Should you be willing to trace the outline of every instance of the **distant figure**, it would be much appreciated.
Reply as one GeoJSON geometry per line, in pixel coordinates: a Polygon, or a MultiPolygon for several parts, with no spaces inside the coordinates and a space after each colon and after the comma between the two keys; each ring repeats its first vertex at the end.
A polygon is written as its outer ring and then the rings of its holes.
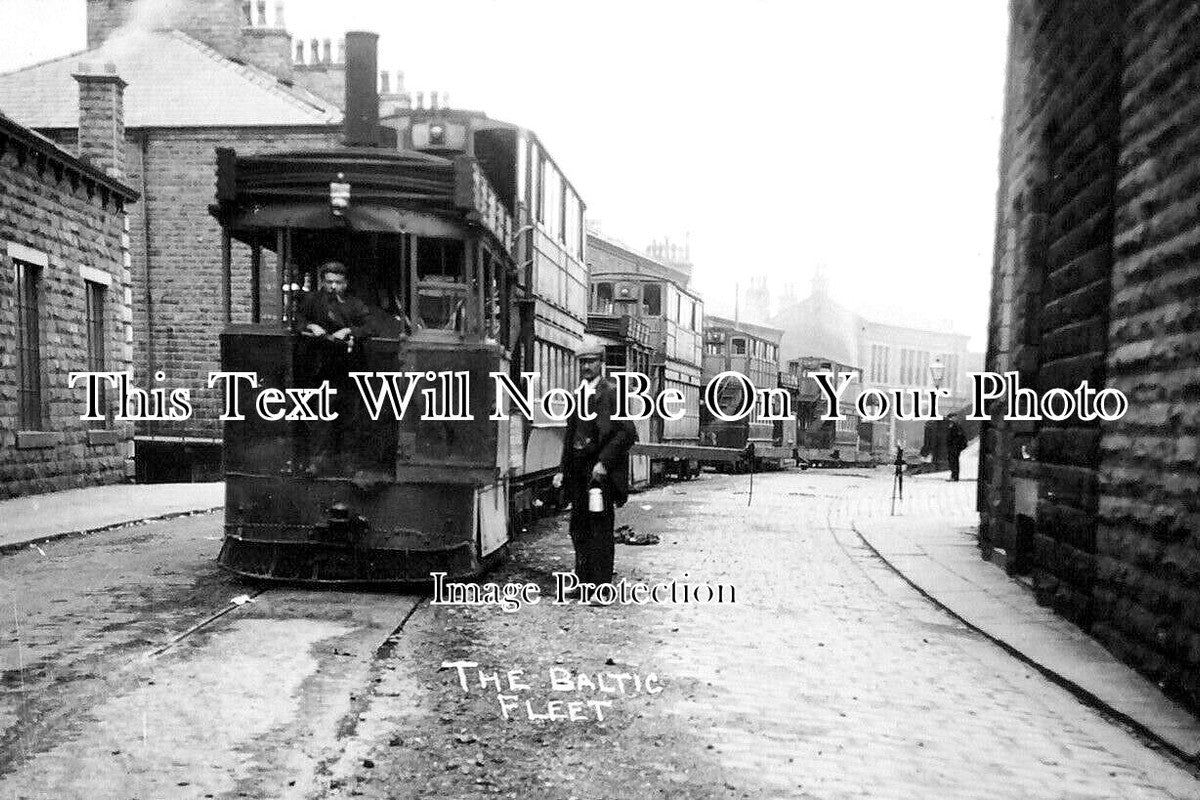
{"type": "MultiPolygon", "coordinates": [[[[588,336],[577,351],[580,375],[595,391],[590,404],[595,419],[582,420],[578,411],[567,420],[560,472],[552,479],[556,488],[564,485],[571,504],[569,528],[575,552],[575,574],[581,584],[600,584],[613,582],[615,508],[625,504],[628,487],[628,452],[637,439],[637,433],[632,421],[615,421],[610,418],[615,411],[616,391],[603,374],[604,346],[588,336]],[[598,511],[589,511],[589,489],[600,488],[604,507],[598,511]]],[[[579,591],[567,592],[566,597],[579,597],[579,591]]]]}
{"type": "Polygon", "coordinates": [[[947,425],[946,442],[950,471],[950,481],[960,481],[960,455],[967,445],[967,438],[956,418],[950,417],[947,425]]]}

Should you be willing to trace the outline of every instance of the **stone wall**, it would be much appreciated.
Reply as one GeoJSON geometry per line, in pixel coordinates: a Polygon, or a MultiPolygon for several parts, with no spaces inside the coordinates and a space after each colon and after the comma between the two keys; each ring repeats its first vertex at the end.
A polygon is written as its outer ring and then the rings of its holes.
{"type": "Polygon", "coordinates": [[[1025,386],[1074,388],[1081,380],[1122,390],[1130,400],[1130,410],[1120,422],[988,423],[980,490],[981,546],[1006,548],[1011,568],[1032,571],[1040,598],[1090,630],[1116,653],[1200,708],[1200,479],[1197,472],[1197,435],[1200,425],[1200,149],[1200,101],[1193,90],[1200,74],[1200,11],[1190,2],[1148,0],[1102,3],[1013,0],[987,369],[1018,372],[1025,386]]]}
{"type": "Polygon", "coordinates": [[[1131,7],[1125,39],[1120,163],[1107,366],[1110,384],[1129,396],[1130,410],[1119,422],[1105,424],[1100,444],[1101,458],[1099,520],[1097,535],[1096,635],[1118,654],[1200,708],[1200,472],[1197,453],[1200,434],[1200,157],[1200,97],[1195,88],[1200,77],[1200,6],[1177,0],[1143,0],[1131,7]]]}
{"type": "Polygon", "coordinates": [[[132,462],[132,426],[127,423],[99,424],[78,419],[84,413],[83,390],[69,388],[69,372],[87,370],[86,279],[105,284],[105,367],[111,370],[127,369],[131,356],[132,333],[128,305],[129,272],[126,266],[125,211],[118,210],[115,199],[76,179],[0,135],[0,283],[0,498],[123,481],[132,462]],[[21,427],[18,402],[17,295],[15,259],[40,267],[38,280],[42,419],[36,430],[21,427]]]}
{"type": "MultiPolygon", "coordinates": [[[[130,215],[133,282],[138,295],[134,299],[134,376],[143,387],[158,370],[165,374],[160,386],[191,388],[194,410],[189,421],[139,422],[137,435],[215,441],[221,437],[219,396],[207,388],[207,373],[219,368],[219,335],[225,323],[221,287],[221,229],[208,210],[215,201],[216,147],[233,147],[240,156],[263,152],[330,146],[340,139],[340,127],[128,131],[126,160],[129,184],[144,194],[130,215]]],[[[235,242],[233,277],[233,322],[250,321],[250,250],[235,242]]],[[[72,147],[74,131],[47,132],[67,148],[72,147]]],[[[274,254],[264,253],[264,264],[269,269],[274,263],[274,254]]],[[[270,286],[270,275],[264,277],[264,287],[270,286]]]]}

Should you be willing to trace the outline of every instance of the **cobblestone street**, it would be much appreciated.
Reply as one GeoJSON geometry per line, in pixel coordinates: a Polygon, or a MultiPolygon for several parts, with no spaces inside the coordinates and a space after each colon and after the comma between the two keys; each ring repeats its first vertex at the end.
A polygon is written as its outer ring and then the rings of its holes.
{"type": "MultiPolygon", "coordinates": [[[[662,534],[659,547],[618,547],[618,571],[626,578],[653,582],[671,577],[737,586],[736,604],[604,607],[529,605],[517,613],[433,608],[411,620],[403,646],[381,665],[382,682],[352,748],[334,771],[336,784],[349,793],[392,798],[402,786],[414,797],[458,797],[498,793],[514,797],[728,797],[1065,798],[1195,797],[1200,783],[922,598],[865,548],[849,526],[855,518],[889,514],[891,481],[882,470],[872,473],[778,473],[757,476],[748,508],[748,476],[713,476],[636,495],[618,521],[662,534]],[[462,692],[455,670],[435,671],[441,661],[470,660],[489,670],[523,669],[535,706],[572,693],[547,691],[549,671],[657,673],[665,685],[661,694],[620,698],[606,723],[502,721],[495,690],[462,692]]],[[[544,534],[524,539],[500,580],[536,580],[548,588],[548,573],[571,563],[564,520],[544,534]]],[[[906,514],[935,515],[956,524],[971,521],[975,485],[930,477],[910,482],[906,514]]]]}
{"type": "MultiPolygon", "coordinates": [[[[1174,763],[931,604],[885,565],[855,534],[854,521],[889,515],[891,477],[877,472],[795,471],[754,476],[753,498],[748,475],[712,475],[635,494],[617,521],[662,536],[658,546],[617,546],[618,578],[733,585],[736,603],[596,607],[552,604],[553,571],[569,568],[571,553],[563,516],[546,520],[516,542],[511,560],[487,580],[538,582],[544,600],[517,610],[436,606],[413,597],[271,589],[150,659],[143,657],[217,611],[243,587],[211,569],[221,516],[208,515],[103,533],[5,557],[6,644],[0,796],[7,798],[328,797],[420,798],[847,797],[896,798],[1191,798],[1200,783],[1174,763]]],[[[909,481],[903,512],[958,525],[971,523],[975,486],[930,476],[909,481]]]]}

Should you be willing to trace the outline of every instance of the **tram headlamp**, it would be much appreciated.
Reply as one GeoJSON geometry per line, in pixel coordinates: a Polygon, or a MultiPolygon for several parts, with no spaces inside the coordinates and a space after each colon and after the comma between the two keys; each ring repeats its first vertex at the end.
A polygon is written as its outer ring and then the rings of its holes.
{"type": "Polygon", "coordinates": [[[335,216],[342,216],[344,212],[350,205],[351,191],[351,187],[350,183],[344,181],[344,174],[339,172],[337,180],[330,182],[330,203],[332,211],[335,216]]]}
{"type": "Polygon", "coordinates": [[[432,124],[429,129],[429,145],[445,145],[446,141],[446,130],[444,125],[440,124],[432,124]]]}

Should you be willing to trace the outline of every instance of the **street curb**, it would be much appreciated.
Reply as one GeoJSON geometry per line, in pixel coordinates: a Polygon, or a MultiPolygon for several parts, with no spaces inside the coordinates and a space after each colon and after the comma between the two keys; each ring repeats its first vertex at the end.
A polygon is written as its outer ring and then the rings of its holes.
{"type": "Polygon", "coordinates": [[[982,629],[951,609],[912,580],[877,549],[862,533],[852,520],[850,526],[861,542],[893,572],[932,604],[971,630],[977,633],[1023,663],[1031,667],[1053,683],[1067,690],[1078,699],[1107,717],[1132,729],[1141,737],[1167,752],[1195,772],[1200,766],[1200,753],[1188,753],[1160,736],[1141,722],[1116,709],[1084,687],[1030,657],[1014,646],[982,629]]]}
{"type": "Polygon", "coordinates": [[[122,528],[184,517],[208,514],[223,510],[224,505],[203,509],[192,509],[172,512],[144,518],[117,522],[93,528],[61,532],[34,537],[23,541],[0,544],[0,556],[13,554],[28,548],[69,538],[83,537],[122,528]]]}

